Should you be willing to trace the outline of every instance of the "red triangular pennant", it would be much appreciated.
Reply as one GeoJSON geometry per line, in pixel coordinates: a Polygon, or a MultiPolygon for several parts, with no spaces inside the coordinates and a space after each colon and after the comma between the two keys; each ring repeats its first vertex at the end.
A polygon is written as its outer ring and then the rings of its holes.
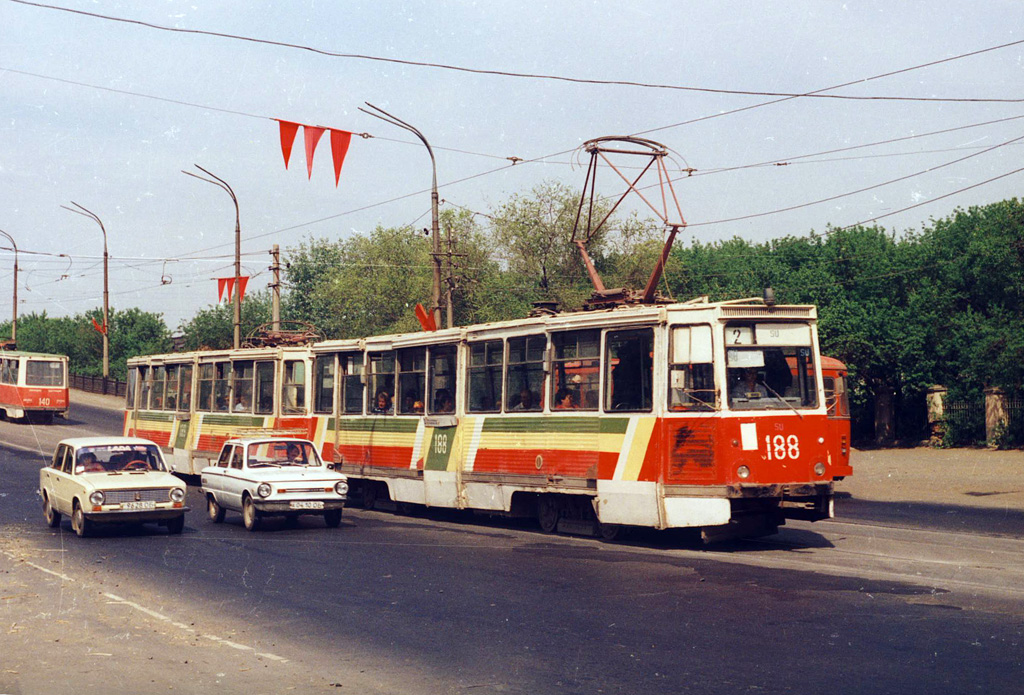
{"type": "Polygon", "coordinates": [[[228,278],[217,278],[218,288],[218,304],[224,301],[226,285],[228,278]]]}
{"type": "Polygon", "coordinates": [[[336,184],[337,188],[341,169],[350,144],[352,132],[330,129],[330,137],[336,184]]]}
{"type": "Polygon", "coordinates": [[[303,125],[304,133],[305,148],[307,164],[308,178],[311,178],[311,173],[314,153],[319,140],[323,134],[325,128],[303,125]]]}
{"type": "Polygon", "coordinates": [[[300,124],[279,120],[280,128],[280,134],[281,146],[286,169],[288,168],[291,153],[294,141],[300,124]]]}
{"type": "Polygon", "coordinates": [[[95,318],[92,318],[92,322],[95,330],[100,333],[106,335],[107,331],[106,323],[104,323],[102,327],[95,318]]]}
{"type": "Polygon", "coordinates": [[[225,278],[226,294],[226,299],[228,302],[232,301],[233,294],[235,281],[235,277],[225,278]]]}
{"type": "Polygon", "coordinates": [[[245,291],[249,277],[247,276],[240,276],[238,279],[238,284],[239,300],[241,301],[244,297],[245,291]]]}

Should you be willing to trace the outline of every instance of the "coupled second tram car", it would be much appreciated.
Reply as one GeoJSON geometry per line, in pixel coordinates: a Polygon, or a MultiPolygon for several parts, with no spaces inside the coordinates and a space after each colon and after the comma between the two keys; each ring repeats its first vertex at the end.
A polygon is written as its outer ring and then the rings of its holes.
{"type": "Polygon", "coordinates": [[[588,526],[609,537],[624,527],[700,528],[707,538],[772,532],[788,518],[815,520],[833,516],[833,481],[850,474],[848,417],[836,385],[846,372],[819,355],[815,307],[741,301],[622,306],[598,310],[540,315],[521,320],[407,334],[322,342],[303,348],[182,355],[172,373],[172,355],[133,359],[137,396],[130,396],[125,431],[153,435],[139,424],[166,421],[167,445],[185,473],[212,452],[213,439],[249,428],[311,438],[350,482],[367,507],[387,498],[395,503],[536,517],[543,529],[577,531],[588,526]],[[174,374],[176,414],[168,418],[167,383],[174,374]],[[153,408],[154,384],[163,379],[161,409],[153,408]],[[191,398],[201,388],[200,369],[208,371],[207,396],[191,398]],[[831,389],[826,387],[822,364],[828,363],[831,389]]]}

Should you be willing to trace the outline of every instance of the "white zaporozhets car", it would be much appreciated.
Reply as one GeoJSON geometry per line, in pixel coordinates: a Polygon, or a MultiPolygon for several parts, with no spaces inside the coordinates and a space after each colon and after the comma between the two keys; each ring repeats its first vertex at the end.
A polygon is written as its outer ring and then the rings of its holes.
{"type": "Polygon", "coordinates": [[[241,511],[246,529],[256,531],[265,515],[278,515],[294,519],[301,515],[322,515],[327,526],[333,528],[339,526],[348,490],[347,477],[326,466],[320,457],[313,443],[307,440],[287,438],[232,439],[224,444],[216,465],[203,468],[201,472],[201,486],[206,497],[209,518],[215,523],[223,522],[225,510],[241,511]]]}
{"type": "Polygon", "coordinates": [[[89,535],[95,524],[156,522],[166,526],[170,534],[180,534],[184,527],[186,485],[182,480],[168,472],[159,447],[150,440],[127,437],[83,437],[63,440],[57,444],[51,463],[40,470],[40,487],[45,519],[50,527],[59,527],[63,515],[70,516],[73,529],[80,537],[89,535]]]}

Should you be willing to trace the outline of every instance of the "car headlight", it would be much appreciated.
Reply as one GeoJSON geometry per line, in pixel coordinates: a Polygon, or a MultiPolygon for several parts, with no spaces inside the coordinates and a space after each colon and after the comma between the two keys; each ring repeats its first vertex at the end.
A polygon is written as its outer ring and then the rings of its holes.
{"type": "Polygon", "coordinates": [[[179,503],[183,501],[186,495],[184,490],[181,488],[175,488],[170,489],[169,496],[170,500],[175,503],[179,503]]]}
{"type": "Polygon", "coordinates": [[[104,493],[101,491],[95,491],[90,494],[89,499],[90,503],[94,506],[100,506],[104,503],[105,497],[104,493]]]}
{"type": "Polygon", "coordinates": [[[257,488],[256,492],[259,497],[265,498],[269,496],[272,492],[271,485],[267,483],[261,483],[257,488]]]}
{"type": "Polygon", "coordinates": [[[347,494],[349,487],[347,481],[338,481],[334,487],[335,492],[339,495],[343,496],[347,494]]]}

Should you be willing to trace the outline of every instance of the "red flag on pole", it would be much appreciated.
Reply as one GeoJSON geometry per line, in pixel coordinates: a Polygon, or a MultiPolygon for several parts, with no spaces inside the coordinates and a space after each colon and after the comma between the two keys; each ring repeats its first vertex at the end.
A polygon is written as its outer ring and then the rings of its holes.
{"type": "Polygon", "coordinates": [[[432,332],[437,330],[437,328],[433,315],[425,309],[421,303],[417,303],[415,309],[415,314],[424,331],[432,332]]]}
{"type": "Polygon", "coordinates": [[[352,132],[330,129],[330,137],[336,184],[337,188],[341,169],[350,144],[352,132]]]}
{"type": "Polygon", "coordinates": [[[299,124],[291,122],[279,120],[280,128],[280,134],[281,146],[286,169],[288,168],[291,152],[297,132],[299,124]]]}
{"type": "Polygon", "coordinates": [[[325,128],[306,125],[303,125],[304,137],[308,176],[311,180],[311,173],[314,153],[319,140],[323,134],[325,128]]]}
{"type": "Polygon", "coordinates": [[[249,277],[247,276],[240,276],[238,279],[238,286],[239,300],[241,301],[244,297],[245,291],[249,277]]]}
{"type": "Polygon", "coordinates": [[[107,335],[107,327],[106,322],[101,326],[94,317],[92,318],[92,322],[95,330],[103,335],[107,335]]]}
{"type": "Polygon", "coordinates": [[[225,291],[227,284],[228,278],[217,278],[218,288],[218,304],[224,301],[225,295],[225,291]]]}

